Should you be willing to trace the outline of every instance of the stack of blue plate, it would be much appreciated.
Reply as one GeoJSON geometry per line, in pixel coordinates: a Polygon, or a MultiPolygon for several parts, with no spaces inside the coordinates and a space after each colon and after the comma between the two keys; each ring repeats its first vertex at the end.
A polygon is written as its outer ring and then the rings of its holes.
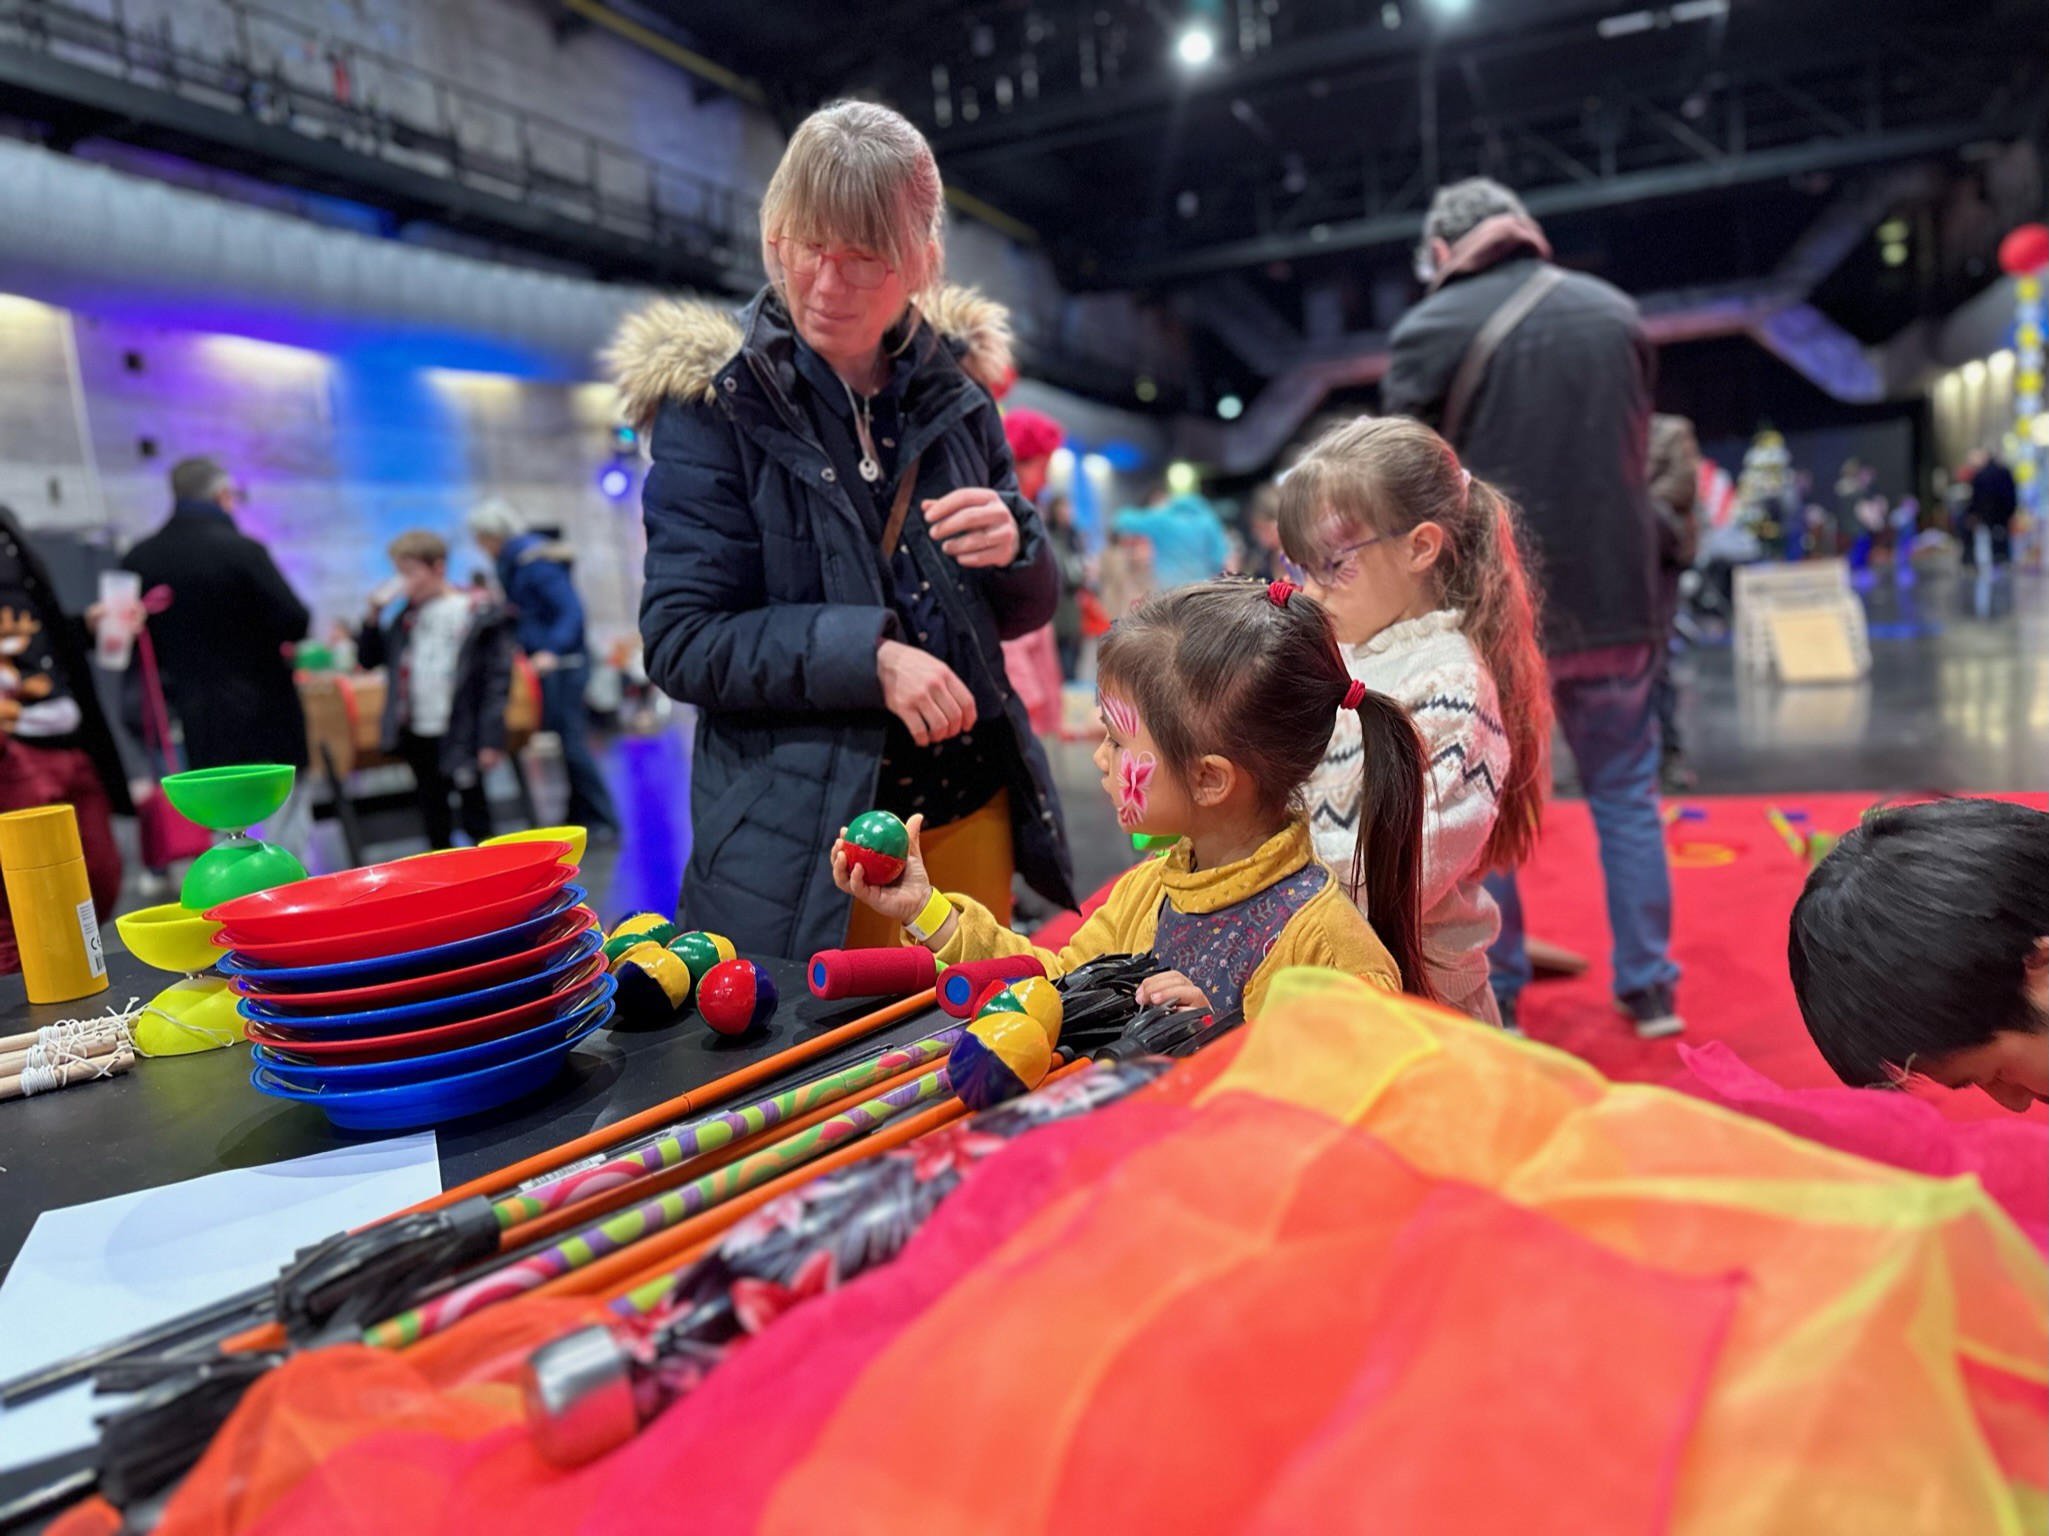
{"type": "Polygon", "coordinates": [[[418,948],[395,948],[382,918],[365,909],[387,891],[398,904],[418,900],[423,859],[402,861],[406,872],[388,887],[368,878],[378,871],[350,871],[345,903],[312,880],[271,893],[268,910],[254,897],[213,909],[227,943],[256,930],[271,941],[234,950],[219,965],[237,990],[256,1064],[251,1083],[264,1094],[315,1105],[339,1128],[385,1131],[435,1124],[497,1107],[545,1086],[577,1044],[611,1020],[616,982],[607,972],[601,931],[568,867],[539,873],[531,886],[507,875],[499,857],[489,898],[465,907],[459,868],[443,864],[434,876],[449,883],[434,918],[397,930],[438,940],[418,948]],[[316,964],[277,963],[280,952],[333,953],[337,907],[349,908],[355,957],[316,964]],[[483,931],[463,933],[469,911],[483,931]],[[503,894],[508,877],[519,889],[503,894]]]}

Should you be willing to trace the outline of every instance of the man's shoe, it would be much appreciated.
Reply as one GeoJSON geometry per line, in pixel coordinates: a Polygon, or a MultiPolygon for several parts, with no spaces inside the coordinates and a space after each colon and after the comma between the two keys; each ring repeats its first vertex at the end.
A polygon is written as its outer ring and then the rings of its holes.
{"type": "Polygon", "coordinates": [[[1685,1028],[1684,1021],[1677,1015],[1672,986],[1662,983],[1617,998],[1617,1007],[1632,1018],[1637,1036],[1650,1041],[1681,1034],[1685,1028]]]}

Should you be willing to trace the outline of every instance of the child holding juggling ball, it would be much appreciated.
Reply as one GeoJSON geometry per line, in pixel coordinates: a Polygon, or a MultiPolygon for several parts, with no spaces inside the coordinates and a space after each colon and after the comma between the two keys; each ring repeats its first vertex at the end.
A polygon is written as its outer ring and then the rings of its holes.
{"type": "Polygon", "coordinates": [[[1387,989],[1428,993],[1419,947],[1418,879],[1425,768],[1416,734],[1398,705],[1354,683],[1339,654],[1329,618],[1290,585],[1221,581],[1185,587],[1151,598],[1105,639],[1099,657],[1100,705],[1106,736],[1094,759],[1125,831],[1180,837],[1172,852],[1128,870],[1105,903],[1058,953],[1037,949],[970,899],[934,892],[919,854],[920,819],[909,821],[904,873],[891,885],[873,885],[839,841],[832,854],[836,883],[935,953],[940,965],[1029,952],[1055,977],[1104,953],[1154,953],[1164,969],[1140,985],[1138,1000],[1256,1016],[1273,975],[1292,964],[1335,968],[1387,989]],[[1371,926],[1313,851],[1299,793],[1322,759],[1340,708],[1358,713],[1365,744],[1356,878],[1371,895],[1371,926]]]}

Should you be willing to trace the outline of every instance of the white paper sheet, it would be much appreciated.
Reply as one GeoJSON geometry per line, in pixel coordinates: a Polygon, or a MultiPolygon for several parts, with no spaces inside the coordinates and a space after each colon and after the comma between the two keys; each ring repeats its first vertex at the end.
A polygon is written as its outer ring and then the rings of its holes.
{"type": "MultiPolygon", "coordinates": [[[[441,1191],[436,1136],[429,1130],[257,1168],[230,1170],[173,1185],[42,1213],[0,1288],[0,1381],[271,1280],[299,1248],[424,1199],[441,1191]]],[[[92,1418],[110,1407],[110,1399],[92,1397],[86,1384],[0,1414],[0,1473],[84,1446],[93,1439],[92,1418]]]]}

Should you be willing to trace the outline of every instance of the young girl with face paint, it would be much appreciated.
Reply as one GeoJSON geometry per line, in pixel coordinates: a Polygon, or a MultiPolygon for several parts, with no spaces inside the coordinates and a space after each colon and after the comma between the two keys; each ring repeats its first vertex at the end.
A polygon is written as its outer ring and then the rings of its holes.
{"type": "Polygon", "coordinates": [[[1327,614],[1285,581],[1268,585],[1226,580],[1187,586],[1151,598],[1110,632],[1099,655],[1099,699],[1106,736],[1094,760],[1125,830],[1181,839],[1168,854],[1131,869],[1061,952],[1037,949],[966,897],[934,893],[919,855],[919,824],[912,819],[909,863],[896,884],[872,887],[836,843],[832,865],[839,888],[900,924],[944,964],[1031,953],[1055,976],[1106,953],[1153,953],[1163,968],[1140,987],[1139,1000],[1256,1016],[1273,975],[1292,964],[1332,967],[1382,987],[1430,996],[1419,941],[1418,885],[1425,767],[1418,738],[1400,706],[1354,682],[1344,664],[1327,614]],[[1347,883],[1316,859],[1300,790],[1323,758],[1340,709],[1357,715],[1363,735],[1362,812],[1350,883],[1371,892],[1372,925],[1347,896],[1347,883]]]}

